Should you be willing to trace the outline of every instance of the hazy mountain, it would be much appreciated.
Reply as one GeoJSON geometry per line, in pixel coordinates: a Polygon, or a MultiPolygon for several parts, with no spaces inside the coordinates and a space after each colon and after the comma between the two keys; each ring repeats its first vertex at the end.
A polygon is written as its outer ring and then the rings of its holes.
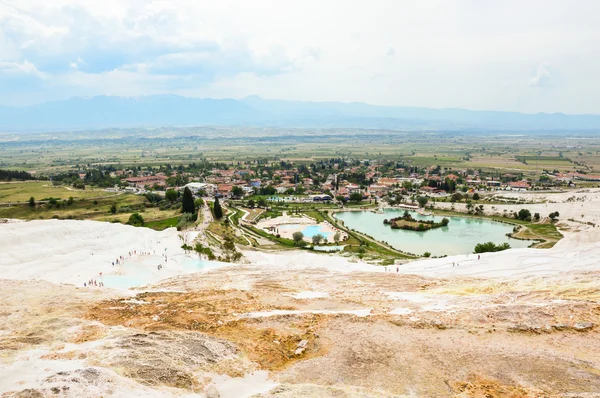
{"type": "Polygon", "coordinates": [[[362,103],[314,102],[271,100],[253,96],[241,100],[227,99],[203,99],[182,97],[173,95],[158,95],[133,98],[98,96],[90,98],[75,98],[25,107],[0,107],[0,129],[6,131],[38,131],[64,129],[87,129],[111,127],[139,127],[209,125],[299,127],[324,128],[334,127],[359,128],[378,128],[408,130],[432,129],[437,130],[541,131],[568,131],[585,130],[600,131],[600,115],[574,115],[538,113],[534,114],[494,111],[473,111],[461,109],[437,109],[410,107],[396,107],[376,106],[362,103]]]}

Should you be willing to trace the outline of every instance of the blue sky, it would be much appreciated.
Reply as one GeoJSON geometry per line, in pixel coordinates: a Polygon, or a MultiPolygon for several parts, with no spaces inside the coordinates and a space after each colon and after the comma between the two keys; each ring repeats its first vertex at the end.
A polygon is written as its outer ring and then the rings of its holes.
{"type": "Polygon", "coordinates": [[[224,0],[214,1],[188,0],[158,1],[126,0],[0,0],[0,105],[21,105],[80,96],[106,95],[133,96],[168,93],[197,97],[238,98],[255,94],[268,98],[322,101],[356,101],[387,105],[509,110],[531,112],[600,113],[600,23],[600,2],[592,0],[554,1],[431,0],[309,1],[224,0]]]}

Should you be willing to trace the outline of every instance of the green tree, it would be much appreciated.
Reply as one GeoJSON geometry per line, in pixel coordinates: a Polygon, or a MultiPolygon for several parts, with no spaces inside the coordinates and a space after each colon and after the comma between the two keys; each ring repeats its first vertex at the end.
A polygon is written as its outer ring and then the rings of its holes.
{"type": "Polygon", "coordinates": [[[116,203],[113,203],[110,208],[110,213],[115,214],[117,211],[117,207],[116,203]]]}
{"type": "Polygon", "coordinates": [[[472,201],[468,200],[467,201],[466,207],[469,213],[470,213],[473,207],[472,201]]]}
{"type": "Polygon", "coordinates": [[[553,212],[549,214],[549,216],[553,222],[554,221],[559,217],[559,212],[557,211],[555,212],[553,212]]]}
{"type": "Polygon", "coordinates": [[[315,246],[316,245],[320,244],[325,238],[322,234],[315,234],[314,236],[313,234],[312,241],[315,246]]]}
{"type": "Polygon", "coordinates": [[[263,207],[263,208],[267,206],[266,200],[264,198],[260,197],[257,201],[258,208],[259,207],[263,207]]]}
{"type": "Polygon", "coordinates": [[[358,192],[355,192],[351,194],[349,198],[351,202],[358,203],[362,201],[363,199],[363,198],[362,194],[358,192]]]}
{"type": "Polygon", "coordinates": [[[518,213],[518,219],[526,221],[524,220],[530,221],[531,219],[531,213],[529,210],[525,209],[521,209],[518,213]]]}
{"type": "Polygon", "coordinates": [[[170,189],[165,192],[165,197],[168,201],[173,202],[179,197],[178,192],[173,189],[170,189]]]}
{"type": "Polygon", "coordinates": [[[297,231],[293,233],[292,237],[293,239],[295,244],[298,245],[303,241],[304,237],[303,233],[299,231],[297,231]]]}
{"type": "Polygon", "coordinates": [[[441,222],[442,226],[447,226],[449,223],[449,219],[447,218],[443,218],[441,222]]]}
{"type": "Polygon", "coordinates": [[[74,198],[71,196],[70,196],[67,201],[68,206],[69,205],[72,205],[74,201],[74,198]]]}
{"type": "Polygon", "coordinates": [[[340,242],[341,238],[341,233],[340,235],[339,231],[335,233],[333,238],[336,244],[340,242]]]}
{"type": "Polygon", "coordinates": [[[216,198],[215,199],[213,209],[213,214],[216,219],[220,220],[223,216],[223,211],[221,205],[220,205],[218,197],[216,198]]]}
{"type": "Polygon", "coordinates": [[[462,200],[463,198],[462,194],[458,193],[454,193],[451,197],[451,202],[458,202],[462,200]]]}
{"type": "Polygon", "coordinates": [[[250,208],[254,208],[256,205],[255,201],[252,199],[251,199],[247,202],[247,206],[250,208]]]}
{"type": "Polygon", "coordinates": [[[478,193],[474,193],[472,199],[475,200],[480,200],[480,195],[478,193]]]}
{"type": "Polygon", "coordinates": [[[194,213],[196,208],[195,205],[193,195],[191,191],[188,187],[185,187],[182,199],[182,212],[185,213],[194,213]]]}
{"type": "Polygon", "coordinates": [[[427,204],[428,200],[429,199],[425,196],[420,196],[417,198],[417,202],[418,202],[420,207],[423,208],[427,204]]]}
{"type": "Polygon", "coordinates": [[[204,206],[204,200],[201,198],[197,198],[199,199],[194,200],[194,205],[196,209],[199,209],[204,206]]]}
{"type": "Polygon", "coordinates": [[[131,214],[127,223],[127,224],[135,226],[144,226],[144,220],[142,216],[138,213],[134,213],[132,214],[131,214]]]}
{"type": "Polygon", "coordinates": [[[34,208],[35,206],[35,201],[34,197],[30,197],[29,202],[29,207],[34,208]]]}
{"type": "Polygon", "coordinates": [[[232,194],[237,197],[243,196],[244,192],[242,188],[236,185],[232,187],[232,194]]]}

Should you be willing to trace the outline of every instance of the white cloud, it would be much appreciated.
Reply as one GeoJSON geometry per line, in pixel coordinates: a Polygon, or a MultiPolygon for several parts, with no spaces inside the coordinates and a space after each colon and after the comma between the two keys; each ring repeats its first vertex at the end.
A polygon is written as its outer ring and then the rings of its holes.
{"type": "Polygon", "coordinates": [[[548,85],[552,78],[552,75],[548,68],[545,64],[542,64],[537,67],[535,74],[529,81],[528,85],[532,87],[542,87],[548,85]]]}
{"type": "MultiPolygon", "coordinates": [[[[482,2],[467,0],[448,2],[444,0],[381,0],[348,2],[340,0],[289,2],[274,0],[182,0],[174,1],[118,0],[89,1],[79,0],[0,0],[0,65],[25,66],[37,72],[24,74],[37,81],[19,89],[14,83],[0,85],[0,98],[9,103],[18,91],[20,100],[56,99],[71,95],[139,95],[163,92],[198,96],[235,97],[252,94],[275,98],[314,100],[363,101],[377,104],[517,110],[529,112],[548,111],[600,113],[600,84],[593,71],[600,69],[600,27],[597,23],[600,3],[590,0],[569,3],[557,0],[482,2]],[[554,90],[530,90],[551,83],[554,90]]],[[[6,82],[8,69],[0,66],[1,82],[6,82]]]]}

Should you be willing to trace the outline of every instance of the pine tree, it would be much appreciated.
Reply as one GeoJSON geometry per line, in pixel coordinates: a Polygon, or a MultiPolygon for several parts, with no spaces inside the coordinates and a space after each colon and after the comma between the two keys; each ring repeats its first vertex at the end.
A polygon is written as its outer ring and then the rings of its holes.
{"type": "Polygon", "coordinates": [[[195,209],[194,200],[191,190],[187,187],[185,187],[182,199],[182,209],[183,213],[194,213],[195,209]]]}
{"type": "Polygon", "coordinates": [[[219,198],[215,198],[214,206],[213,210],[214,216],[216,219],[220,219],[223,217],[223,213],[222,208],[219,202],[219,198]]]}

